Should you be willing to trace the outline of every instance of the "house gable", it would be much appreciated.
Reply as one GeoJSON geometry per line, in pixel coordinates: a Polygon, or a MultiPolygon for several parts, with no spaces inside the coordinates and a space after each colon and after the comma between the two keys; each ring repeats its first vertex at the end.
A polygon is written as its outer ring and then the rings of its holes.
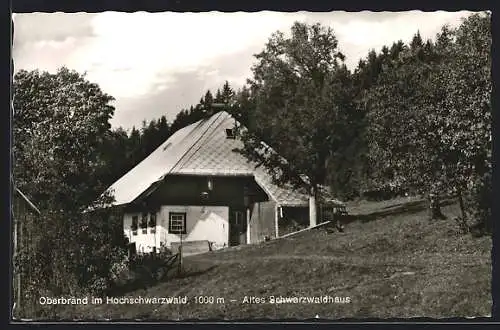
{"type": "Polygon", "coordinates": [[[291,189],[279,187],[273,183],[270,175],[261,167],[256,168],[256,164],[248,161],[245,157],[235,150],[244,147],[241,140],[227,137],[227,130],[233,128],[237,123],[233,117],[223,110],[210,117],[188,126],[178,131],[145,159],[111,186],[109,189],[113,191],[115,198],[115,205],[126,204],[132,202],[140,196],[144,198],[151,194],[159,188],[164,179],[168,180],[171,175],[216,176],[253,176],[258,184],[267,194],[272,199],[280,205],[299,206],[306,206],[308,202],[308,196],[291,189]]]}
{"type": "Polygon", "coordinates": [[[147,209],[156,209],[163,205],[210,205],[214,206],[223,205],[233,207],[240,208],[245,206],[245,196],[249,196],[252,203],[268,201],[270,198],[262,188],[257,184],[252,176],[215,176],[189,175],[169,174],[156,188],[151,194],[137,199],[128,205],[127,210],[140,210],[143,206],[147,209]],[[209,180],[211,184],[210,189],[208,185],[209,180]]]}

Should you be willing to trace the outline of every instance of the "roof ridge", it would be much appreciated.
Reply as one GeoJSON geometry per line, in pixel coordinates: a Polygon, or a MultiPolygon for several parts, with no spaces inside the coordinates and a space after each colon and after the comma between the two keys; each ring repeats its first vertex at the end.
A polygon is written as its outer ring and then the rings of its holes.
{"type": "Polygon", "coordinates": [[[178,163],[172,168],[172,172],[175,168],[175,170],[181,170],[183,166],[193,158],[196,154],[205,144],[216,132],[219,127],[225,122],[226,118],[222,118],[218,124],[209,132],[209,131],[216,122],[223,117],[223,116],[225,112],[223,111],[218,114],[219,115],[200,138],[193,145],[193,147],[197,145],[197,147],[189,156],[189,157],[184,159],[192,149],[188,150],[183,157],[183,163],[180,167],[178,163]],[[205,137],[206,137],[203,141],[201,140],[205,137]],[[179,166],[179,168],[175,167],[179,166]]]}
{"type": "Polygon", "coordinates": [[[115,205],[127,204],[139,199],[145,198],[155,191],[164,181],[165,177],[175,173],[182,174],[190,172],[196,175],[220,175],[211,173],[219,173],[223,176],[228,175],[250,175],[254,177],[257,184],[262,187],[271,200],[275,200],[281,205],[307,205],[307,196],[286,186],[282,187],[275,184],[271,174],[264,168],[257,168],[256,163],[249,160],[239,153],[234,154],[234,148],[238,145],[232,140],[227,140],[222,129],[234,121],[238,122],[236,118],[226,111],[220,111],[207,118],[202,119],[181,129],[166,140],[165,143],[172,142],[172,148],[165,150],[160,146],[147,157],[148,161],[143,161],[120,178],[109,189],[116,189],[116,200],[115,205]]]}
{"type": "MultiPolygon", "coordinates": [[[[178,160],[170,169],[167,173],[162,176],[162,177],[166,177],[166,176],[174,171],[177,167],[185,158],[194,147],[198,145],[199,141],[203,138],[212,127],[215,122],[221,117],[222,112],[219,112],[216,118],[210,123],[206,129],[196,140],[181,156],[178,160]]],[[[208,120],[212,119],[215,115],[214,116],[207,119],[208,120]]],[[[186,159],[189,160],[192,156],[192,155],[186,159]]],[[[198,149],[200,148],[199,146],[198,149]]]]}
{"type": "MultiPolygon", "coordinates": [[[[174,170],[178,165],[190,151],[205,135],[209,130],[213,124],[218,118],[220,115],[211,122],[206,129],[196,140],[187,150],[182,153],[178,160],[170,168],[167,172],[162,175],[155,181],[142,193],[137,196],[134,200],[137,200],[137,198],[143,198],[150,195],[152,193],[158,188],[153,185],[157,184],[167,176],[174,171],[174,170]],[[146,195],[143,195],[146,190],[151,189],[146,195]]],[[[212,115],[214,116],[204,119],[200,120],[194,123],[187,126],[186,127],[198,125],[197,126],[204,122],[211,120],[216,115],[212,115]]],[[[194,129],[194,128],[187,134],[189,135],[194,129]]],[[[187,136],[182,139],[183,140],[187,138],[187,136]]]]}
{"type": "MultiPolygon", "coordinates": [[[[176,137],[176,136],[181,134],[183,130],[188,130],[186,135],[179,140],[178,145],[184,141],[188,138],[190,134],[192,134],[194,130],[203,120],[202,119],[181,128],[176,131],[164,141],[156,148],[133,167],[128,171],[125,175],[137,168],[142,164],[147,161],[150,156],[159,150],[165,150],[166,144],[168,145],[169,141],[176,137]]],[[[168,172],[167,173],[159,176],[156,180],[157,181],[161,180],[168,172]]],[[[119,180],[115,181],[115,183],[119,181],[123,176],[119,180]]],[[[108,189],[112,186],[111,185],[108,189]]],[[[182,154],[181,157],[182,159],[182,154]]]]}

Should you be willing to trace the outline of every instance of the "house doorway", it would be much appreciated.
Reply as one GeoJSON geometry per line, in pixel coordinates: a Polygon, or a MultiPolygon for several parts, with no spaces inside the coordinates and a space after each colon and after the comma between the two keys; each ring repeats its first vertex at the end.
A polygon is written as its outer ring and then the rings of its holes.
{"type": "Polygon", "coordinates": [[[236,246],[242,244],[246,244],[246,232],[247,228],[246,213],[244,209],[239,210],[231,209],[229,217],[229,246],[236,246]]]}

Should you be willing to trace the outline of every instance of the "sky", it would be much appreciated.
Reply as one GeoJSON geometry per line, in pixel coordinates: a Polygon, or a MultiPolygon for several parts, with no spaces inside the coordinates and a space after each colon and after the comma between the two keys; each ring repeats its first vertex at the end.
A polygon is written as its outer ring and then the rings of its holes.
{"type": "Polygon", "coordinates": [[[418,30],[423,39],[433,39],[443,25],[458,26],[463,18],[472,13],[467,11],[451,12],[438,11],[434,12],[409,11],[403,12],[306,12],[286,13],[265,11],[253,13],[238,12],[234,13],[211,12],[199,13],[148,13],[144,12],[128,13],[111,12],[95,13],[36,13],[14,14],[14,36],[12,52],[14,63],[14,71],[36,69],[54,72],[62,65],[85,74],[88,80],[98,83],[102,90],[114,97],[115,114],[111,121],[112,126],[129,129],[133,126],[140,127],[143,120],[157,119],[163,115],[171,122],[179,111],[197,103],[208,88],[213,92],[227,80],[234,89],[240,88],[251,75],[251,67],[255,60],[253,55],[261,51],[272,33],[279,30],[287,34],[294,21],[318,23],[332,27],[339,42],[339,49],[346,57],[346,64],[352,71],[371,49],[378,51],[384,46],[398,40],[409,41],[418,30]]]}

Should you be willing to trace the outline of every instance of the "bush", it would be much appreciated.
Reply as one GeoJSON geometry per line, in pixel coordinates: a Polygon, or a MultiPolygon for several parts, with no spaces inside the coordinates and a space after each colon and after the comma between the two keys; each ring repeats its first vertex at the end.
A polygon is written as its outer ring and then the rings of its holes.
{"type": "Polygon", "coordinates": [[[492,217],[491,213],[492,193],[492,179],[491,172],[487,172],[484,175],[475,177],[470,183],[470,187],[465,197],[465,200],[467,215],[471,222],[470,231],[474,234],[478,236],[484,235],[492,233],[492,217]]]}
{"type": "Polygon", "coordinates": [[[144,289],[158,282],[166,279],[172,270],[177,270],[177,260],[170,250],[166,249],[162,249],[160,253],[142,254],[133,255],[130,259],[127,258],[112,265],[110,275],[112,281],[108,293],[114,295],[123,294],[138,289],[144,289]]]}
{"type": "Polygon", "coordinates": [[[461,234],[465,234],[469,232],[469,226],[466,219],[462,217],[454,217],[454,221],[455,221],[458,227],[458,232],[461,234]]]}
{"type": "Polygon", "coordinates": [[[409,190],[401,186],[389,184],[387,184],[380,187],[365,191],[362,192],[362,197],[367,200],[372,201],[379,201],[388,200],[399,197],[406,196],[409,192],[409,190]]]}
{"type": "Polygon", "coordinates": [[[110,278],[112,281],[116,281],[124,271],[128,269],[128,265],[129,261],[128,256],[126,256],[120,261],[115,262],[111,265],[110,272],[110,278]]]}
{"type": "Polygon", "coordinates": [[[90,282],[88,288],[91,293],[96,296],[104,296],[109,290],[110,286],[110,282],[107,278],[95,276],[90,282]]]}
{"type": "Polygon", "coordinates": [[[55,309],[51,306],[43,306],[38,303],[39,297],[44,295],[52,297],[67,296],[79,296],[92,295],[101,296],[109,292],[113,286],[117,276],[124,267],[128,267],[126,242],[120,217],[111,218],[107,213],[84,214],[64,211],[52,212],[45,211],[42,216],[43,220],[36,224],[24,223],[23,234],[24,242],[17,252],[14,260],[16,273],[21,275],[22,285],[21,310],[15,311],[18,316],[36,319],[42,318],[46,319],[55,317],[55,309]]]}

